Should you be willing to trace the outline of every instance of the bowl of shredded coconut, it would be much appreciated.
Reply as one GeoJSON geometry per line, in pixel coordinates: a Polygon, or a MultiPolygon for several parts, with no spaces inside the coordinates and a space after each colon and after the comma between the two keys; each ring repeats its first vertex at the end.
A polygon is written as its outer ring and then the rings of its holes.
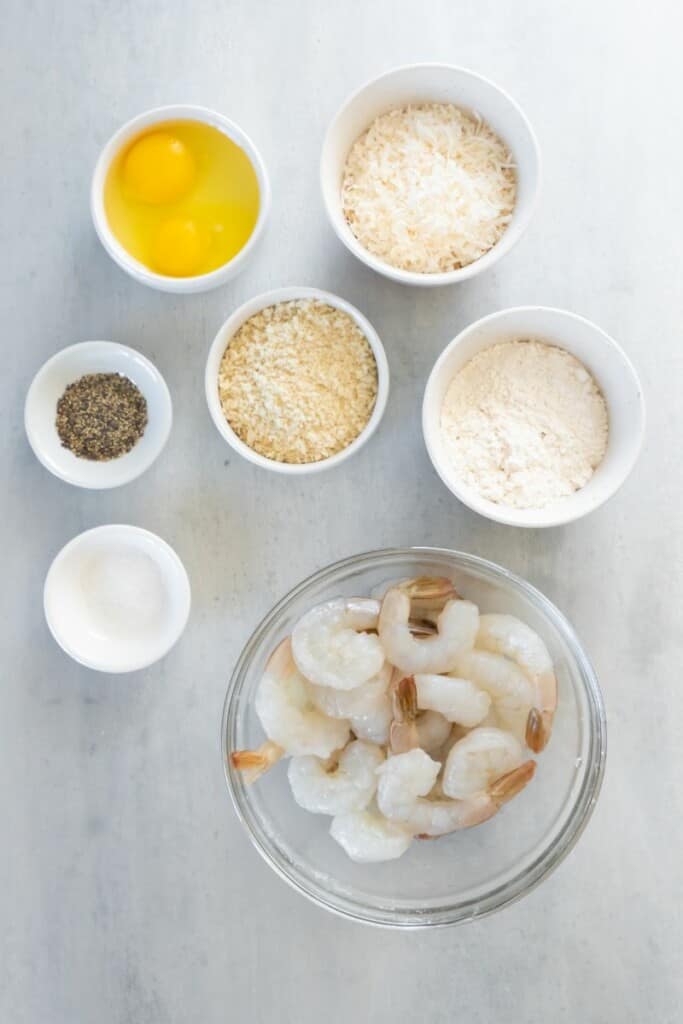
{"type": "Polygon", "coordinates": [[[533,130],[517,104],[500,87],[465,69],[445,65],[423,64],[398,68],[366,84],[348,100],[335,117],[327,133],[321,158],[321,183],[324,201],[334,230],[350,251],[374,270],[402,283],[428,286],[454,283],[471,277],[497,262],[518,241],[530,221],[540,182],[540,156],[533,130]]]}
{"type": "Polygon", "coordinates": [[[423,431],[429,456],[442,481],[465,505],[490,519],[510,525],[537,527],[560,525],[579,518],[603,504],[621,486],[633,468],[642,444],[645,416],[642,389],[635,370],[621,347],[595,324],[571,312],[543,307],[519,307],[492,314],[466,328],[444,349],[429,377],[423,403],[423,431]]]}

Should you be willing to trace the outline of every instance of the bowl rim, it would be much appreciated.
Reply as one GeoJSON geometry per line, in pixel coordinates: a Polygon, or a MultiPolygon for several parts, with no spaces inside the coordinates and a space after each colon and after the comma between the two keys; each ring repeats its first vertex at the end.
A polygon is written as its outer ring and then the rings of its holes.
{"type": "Polygon", "coordinates": [[[191,609],[191,586],[188,573],[181,559],[173,547],[159,535],[142,527],[121,523],[108,523],[82,531],[65,543],[52,559],[43,584],[43,612],[51,635],[60,648],[77,663],[89,669],[112,675],[121,675],[147,668],[164,658],[180,639],[187,625],[191,609]],[[104,535],[109,534],[122,536],[138,535],[149,539],[156,548],[164,551],[173,567],[174,586],[178,585],[183,607],[177,618],[177,626],[170,641],[160,645],[146,658],[141,661],[130,661],[114,668],[104,662],[84,657],[56,630],[51,614],[48,590],[52,578],[61,563],[91,535],[104,535]]]}
{"type": "Polygon", "coordinates": [[[528,229],[538,204],[543,180],[543,171],[540,145],[532,124],[520,105],[503,87],[487,77],[464,66],[441,62],[418,62],[397,66],[367,80],[346,98],[333,115],[324,136],[319,164],[319,179],[323,202],[329,221],[336,235],[349,251],[372,270],[399,283],[420,287],[435,287],[451,285],[470,279],[494,265],[519,242],[528,229]],[[506,230],[496,244],[478,259],[462,268],[432,274],[406,270],[395,267],[369,252],[356,238],[351,231],[341,232],[338,227],[333,210],[328,202],[325,184],[325,165],[326,155],[339,119],[364,92],[381,81],[400,73],[420,72],[426,70],[440,70],[462,74],[495,91],[514,109],[526,131],[534,158],[535,184],[523,216],[518,219],[514,231],[506,230]]]}
{"type": "Polygon", "coordinates": [[[205,395],[211,418],[220,435],[237,453],[261,468],[287,475],[303,475],[315,473],[333,468],[357,452],[375,433],[385,412],[390,386],[390,372],[385,350],[378,333],[365,315],[349,302],[336,294],[313,287],[295,285],[282,287],[258,294],[239,306],[222,324],[210,346],[205,369],[205,395]],[[270,459],[257,452],[240,439],[230,426],[223,412],[218,393],[218,374],[222,357],[239,327],[259,311],[279,302],[294,301],[298,299],[315,299],[339,309],[351,316],[362,331],[372,351],[377,369],[377,394],[372,412],[364,428],[351,443],[330,457],[311,463],[285,463],[270,459]]]}
{"type": "Polygon", "coordinates": [[[262,236],[270,211],[272,198],[270,182],[265,163],[258,149],[250,137],[238,124],[219,112],[201,105],[185,104],[171,104],[148,109],[125,122],[111,135],[100,150],[91,179],[90,190],[90,211],[95,230],[105,250],[119,266],[137,281],[155,289],[180,294],[196,293],[210,290],[221,285],[239,271],[262,236]],[[117,239],[110,228],[104,207],[104,188],[108,171],[115,156],[131,135],[155,124],[173,120],[196,120],[219,129],[244,151],[256,175],[259,188],[259,209],[255,225],[244,246],[229,260],[214,270],[200,275],[179,277],[157,273],[131,255],[117,239]]]}
{"type": "Polygon", "coordinates": [[[422,403],[422,434],[429,458],[438,476],[449,491],[468,508],[493,522],[529,529],[555,527],[577,521],[596,510],[612,498],[628,479],[639,457],[643,446],[646,428],[646,407],[642,385],[633,363],[618,342],[595,322],[577,313],[557,307],[537,305],[507,307],[486,315],[467,325],[446,345],[437,358],[427,378],[422,403]],[[601,337],[608,349],[624,366],[633,383],[633,391],[637,404],[638,420],[629,458],[609,489],[589,506],[578,512],[562,512],[565,501],[561,500],[547,510],[539,509],[517,509],[504,505],[498,506],[468,490],[459,488],[443,471],[432,444],[432,432],[427,428],[428,410],[434,400],[433,394],[444,364],[451,352],[467,339],[471,333],[511,314],[540,312],[581,324],[601,337]]]}
{"type": "Polygon", "coordinates": [[[486,917],[513,904],[535,889],[572,851],[589,822],[599,796],[604,776],[607,745],[607,724],[604,704],[596,673],[573,628],[565,616],[541,591],[518,575],[492,561],[457,550],[432,546],[411,546],[369,550],[337,561],[311,574],[286,593],[260,621],[245,644],[233,669],[224,700],[219,743],[225,781],[236,814],[257,852],[275,873],[292,888],[315,904],[343,918],[379,927],[399,929],[420,929],[453,926],[486,917]],[[347,897],[332,897],[320,886],[306,884],[289,873],[256,833],[244,811],[227,755],[229,736],[235,717],[243,676],[263,633],[281,614],[288,604],[312,585],[322,582],[347,568],[371,565],[378,558],[405,557],[411,555],[456,557],[463,566],[492,577],[502,577],[539,605],[566,641],[576,660],[590,712],[587,730],[589,745],[587,760],[590,764],[562,830],[522,873],[499,885],[485,896],[474,897],[457,904],[430,911],[429,918],[419,910],[399,912],[375,908],[369,911],[347,897]]]}
{"type": "MultiPolygon", "coordinates": [[[[139,351],[121,343],[105,340],[85,340],[60,349],[46,360],[35,373],[27,392],[24,404],[24,428],[30,446],[38,461],[54,476],[73,486],[95,491],[113,489],[127,484],[138,478],[151,467],[166,446],[173,424],[173,405],[170,391],[161,372],[152,361],[139,351]],[[111,482],[104,481],[96,483],[85,482],[76,474],[48,459],[35,434],[31,405],[36,391],[42,380],[69,355],[86,349],[120,353],[142,364],[149,373],[162,406],[164,421],[161,425],[156,446],[150,450],[147,458],[131,463],[130,470],[122,479],[111,482]]],[[[108,464],[116,466],[117,460],[113,460],[108,464]]]]}

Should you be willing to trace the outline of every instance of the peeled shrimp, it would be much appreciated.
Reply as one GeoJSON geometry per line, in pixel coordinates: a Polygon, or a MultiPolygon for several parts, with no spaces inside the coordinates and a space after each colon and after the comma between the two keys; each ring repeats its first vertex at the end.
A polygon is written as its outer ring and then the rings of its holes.
{"type": "Polygon", "coordinates": [[[390,820],[402,824],[414,834],[424,837],[433,837],[480,824],[492,817],[502,805],[520,792],[532,778],[535,770],[535,762],[530,760],[492,782],[486,790],[463,800],[447,799],[426,799],[427,795],[435,785],[440,765],[421,750],[415,749],[406,753],[393,756],[383,763],[377,771],[380,776],[377,792],[377,804],[381,813],[390,820]]]}
{"type": "Polygon", "coordinates": [[[451,730],[451,725],[444,716],[435,711],[419,712],[415,681],[412,676],[404,677],[399,673],[392,683],[390,688],[392,703],[393,718],[390,729],[389,738],[392,753],[402,753],[419,746],[431,755],[438,753],[448,738],[451,730]]]}
{"type": "Polygon", "coordinates": [[[292,653],[299,670],[306,679],[319,686],[332,687],[341,690],[350,690],[367,682],[381,671],[385,658],[378,636],[368,630],[376,630],[380,605],[376,600],[359,598],[349,599],[338,598],[316,606],[308,611],[295,625],[292,635],[292,653]]]}
{"type": "Polygon", "coordinates": [[[330,834],[342,847],[352,860],[362,863],[373,863],[397,859],[407,850],[412,841],[412,834],[404,827],[388,820],[379,813],[375,806],[365,810],[348,813],[334,817],[330,827],[330,834]]]}
{"type": "Polygon", "coordinates": [[[549,739],[557,703],[557,684],[552,660],[545,644],[539,635],[522,621],[510,615],[500,614],[481,615],[476,645],[488,651],[505,656],[515,662],[530,681],[534,689],[533,699],[526,730],[527,745],[535,752],[543,750],[549,739]]]}
{"type": "Polygon", "coordinates": [[[337,759],[333,758],[331,764],[313,756],[293,757],[289,763],[288,776],[294,798],[299,805],[309,812],[336,815],[365,809],[373,797],[377,786],[376,770],[384,759],[384,752],[376,745],[357,740],[349,744],[337,759]]]}
{"type": "Polygon", "coordinates": [[[504,656],[486,651],[475,649],[460,656],[457,661],[455,672],[489,694],[499,723],[504,728],[512,732],[519,739],[525,742],[527,723],[534,696],[532,684],[519,667],[504,656]]]}
{"type": "Polygon", "coordinates": [[[389,744],[389,734],[392,717],[391,705],[389,699],[385,696],[381,703],[373,710],[361,715],[354,715],[349,719],[352,730],[356,737],[376,744],[385,745],[389,744]]]}
{"type": "Polygon", "coordinates": [[[387,661],[376,677],[351,690],[341,690],[309,684],[309,690],[312,700],[319,710],[330,717],[348,719],[353,731],[358,738],[381,744],[387,744],[389,739],[389,730],[392,716],[391,703],[387,691],[392,673],[392,666],[387,661]]]}
{"type": "Polygon", "coordinates": [[[463,800],[487,789],[492,782],[521,765],[524,760],[523,748],[511,733],[495,728],[478,727],[474,729],[453,745],[446,759],[441,780],[443,792],[446,796],[463,800]]]}
{"type": "Polygon", "coordinates": [[[392,821],[407,822],[413,814],[417,798],[427,795],[434,785],[440,769],[440,763],[432,759],[426,752],[419,748],[415,748],[404,753],[397,754],[387,759],[378,769],[379,779],[377,794],[377,802],[380,812],[392,821]]]}
{"type": "Polygon", "coordinates": [[[442,748],[450,736],[451,724],[443,715],[436,711],[427,710],[419,713],[416,723],[417,727],[417,744],[431,756],[440,755],[442,748]]]}
{"type": "Polygon", "coordinates": [[[456,722],[469,728],[476,726],[486,717],[491,705],[491,699],[488,694],[469,680],[434,674],[416,674],[414,678],[417,694],[417,703],[420,708],[438,712],[450,722],[456,722]]]}
{"type": "Polygon", "coordinates": [[[313,755],[326,758],[334,751],[343,747],[349,738],[349,725],[347,720],[330,718],[319,711],[312,703],[306,681],[299,672],[293,659],[290,639],[286,638],[278,646],[269,658],[255,697],[255,709],[268,738],[290,755],[313,755]]]}
{"type": "Polygon", "coordinates": [[[379,639],[388,660],[406,674],[447,672],[453,668],[459,655],[472,648],[478,628],[479,616],[477,606],[465,600],[449,600],[437,617],[437,634],[417,637],[411,630],[410,622],[411,606],[411,597],[400,588],[392,588],[386,594],[382,602],[378,625],[379,639]]]}

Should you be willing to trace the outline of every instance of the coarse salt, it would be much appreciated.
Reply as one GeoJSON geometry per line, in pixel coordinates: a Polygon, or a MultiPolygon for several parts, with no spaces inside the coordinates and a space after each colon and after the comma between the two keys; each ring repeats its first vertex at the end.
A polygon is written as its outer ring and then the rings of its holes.
{"type": "Polygon", "coordinates": [[[106,636],[120,638],[123,643],[131,637],[159,629],[167,604],[167,595],[158,565],[145,552],[123,548],[113,548],[93,553],[83,566],[80,579],[81,592],[94,628],[106,636]]]}

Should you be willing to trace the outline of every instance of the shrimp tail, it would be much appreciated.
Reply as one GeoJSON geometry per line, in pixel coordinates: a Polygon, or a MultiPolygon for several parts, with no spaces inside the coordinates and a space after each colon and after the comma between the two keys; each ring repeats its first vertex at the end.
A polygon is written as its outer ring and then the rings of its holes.
{"type": "Polygon", "coordinates": [[[488,789],[488,794],[497,806],[499,807],[511,800],[521,792],[531,780],[535,773],[537,763],[533,760],[528,760],[518,767],[495,780],[488,789]]]}
{"type": "Polygon", "coordinates": [[[551,733],[553,716],[551,711],[541,711],[536,708],[532,708],[529,712],[527,719],[525,734],[525,740],[528,748],[537,754],[543,750],[547,744],[551,733]]]}
{"type": "Polygon", "coordinates": [[[410,617],[408,624],[410,631],[413,635],[418,637],[423,636],[428,636],[436,634],[437,628],[433,623],[426,619],[418,619],[410,617]]]}
{"type": "Polygon", "coordinates": [[[414,676],[402,676],[392,684],[392,701],[395,720],[402,722],[415,721],[418,712],[417,691],[414,676]]]}
{"type": "Polygon", "coordinates": [[[422,619],[426,624],[435,623],[438,615],[443,609],[448,601],[459,599],[459,595],[450,579],[446,577],[440,577],[420,576],[404,582],[398,586],[410,598],[412,615],[418,620],[422,619]]]}
{"type": "Polygon", "coordinates": [[[274,649],[271,653],[266,664],[265,670],[272,673],[273,675],[283,677],[295,670],[296,666],[293,658],[291,641],[291,637],[285,637],[274,649]]]}
{"type": "Polygon", "coordinates": [[[393,720],[390,727],[390,746],[393,754],[404,753],[418,746],[418,737],[416,721],[418,711],[416,683],[413,676],[399,676],[390,685],[393,713],[393,720]]]}
{"type": "Polygon", "coordinates": [[[245,750],[235,751],[230,754],[230,760],[231,766],[242,774],[246,783],[250,784],[270,769],[284,754],[283,748],[271,741],[267,741],[255,750],[245,750]]]}

